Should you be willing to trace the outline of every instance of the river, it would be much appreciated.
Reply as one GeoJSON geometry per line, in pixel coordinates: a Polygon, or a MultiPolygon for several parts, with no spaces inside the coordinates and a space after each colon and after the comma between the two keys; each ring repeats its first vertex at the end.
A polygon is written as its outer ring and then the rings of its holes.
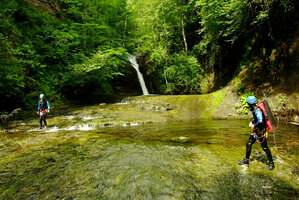
{"type": "MultiPolygon", "coordinates": [[[[116,125],[103,118],[105,109],[110,106],[96,107],[103,115],[88,115],[79,109],[64,116],[54,115],[49,117],[49,128],[41,132],[36,131],[38,119],[31,119],[15,122],[14,127],[0,133],[0,199],[168,199],[298,199],[298,137],[299,127],[283,123],[279,123],[279,129],[269,135],[268,144],[274,157],[275,167],[274,171],[267,171],[267,158],[258,143],[254,144],[249,167],[237,165],[237,160],[244,157],[246,141],[250,133],[247,120],[198,120],[158,122],[134,123],[123,122],[116,125]],[[96,120],[105,121],[101,126],[92,126],[96,120]],[[80,121],[81,126],[75,125],[80,121]],[[73,120],[77,123],[69,123],[73,120]]],[[[84,108],[86,112],[92,112],[95,107],[84,108]]],[[[110,110],[110,115],[117,118],[114,113],[110,110]]],[[[123,105],[112,105],[115,107],[123,105]]]]}

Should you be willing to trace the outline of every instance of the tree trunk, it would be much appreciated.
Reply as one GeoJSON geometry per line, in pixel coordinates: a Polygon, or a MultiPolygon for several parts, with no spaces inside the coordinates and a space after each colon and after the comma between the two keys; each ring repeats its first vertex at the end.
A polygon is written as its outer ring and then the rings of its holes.
{"type": "Polygon", "coordinates": [[[86,24],[87,12],[86,3],[85,1],[84,8],[84,17],[83,22],[84,26],[83,24],[84,30],[83,28],[84,32],[84,36],[82,37],[84,37],[83,42],[83,47],[86,51],[86,40],[87,32],[86,27],[87,29],[86,24]]]}
{"type": "Polygon", "coordinates": [[[184,16],[182,11],[180,10],[179,9],[181,20],[182,32],[184,43],[185,48],[185,52],[186,56],[188,52],[188,46],[185,32],[184,25],[184,16]]]}
{"type": "Polygon", "coordinates": [[[123,44],[125,46],[126,35],[127,25],[127,13],[125,16],[125,21],[124,32],[123,41],[124,39],[123,44]]]}
{"type": "MultiPolygon", "coordinates": [[[[170,47],[168,36],[168,32],[166,22],[165,15],[164,17],[164,28],[166,39],[167,48],[166,52],[167,54],[170,47]]],[[[167,77],[166,70],[168,67],[168,59],[166,58],[165,57],[166,65],[164,68],[164,74],[165,82],[168,88],[168,82],[167,77]]]]}
{"type": "Polygon", "coordinates": [[[155,32],[155,28],[154,23],[152,26],[153,32],[154,46],[156,47],[157,40],[156,37],[155,32]]]}
{"type": "Polygon", "coordinates": [[[167,47],[167,52],[170,48],[169,40],[168,36],[168,32],[166,22],[165,15],[164,18],[164,29],[166,37],[167,47]]]}

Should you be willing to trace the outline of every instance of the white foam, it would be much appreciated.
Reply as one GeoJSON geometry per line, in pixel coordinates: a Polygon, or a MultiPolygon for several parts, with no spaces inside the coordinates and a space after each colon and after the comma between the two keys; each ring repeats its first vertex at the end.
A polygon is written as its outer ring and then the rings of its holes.
{"type": "Polygon", "coordinates": [[[83,131],[87,131],[96,129],[96,128],[87,124],[82,124],[84,125],[71,126],[64,128],[59,128],[56,126],[50,128],[39,130],[38,128],[36,129],[29,130],[26,132],[38,132],[42,131],[46,132],[50,132],[67,131],[72,131],[76,130],[83,131]]]}
{"type": "Polygon", "coordinates": [[[125,105],[131,103],[129,102],[122,102],[118,103],[113,104],[115,105],[125,105]]]}
{"type": "Polygon", "coordinates": [[[83,117],[82,120],[85,121],[92,120],[93,119],[97,119],[99,117],[83,117]]]}
{"type": "Polygon", "coordinates": [[[28,132],[36,132],[40,131],[37,127],[36,129],[32,129],[27,131],[28,132]]]}
{"type": "Polygon", "coordinates": [[[16,129],[11,129],[9,130],[5,129],[2,131],[1,129],[0,132],[2,132],[11,133],[19,131],[16,129]]]}
{"type": "Polygon", "coordinates": [[[275,162],[284,164],[290,166],[292,166],[290,164],[285,161],[279,156],[277,156],[275,162]]]}
{"type": "Polygon", "coordinates": [[[71,131],[72,130],[76,130],[76,126],[72,126],[70,127],[64,128],[63,130],[71,131]]]}
{"type": "MultiPolygon", "coordinates": [[[[39,131],[50,132],[67,131],[86,131],[95,130],[100,127],[96,125],[97,124],[91,124],[86,123],[82,124],[70,126],[63,128],[58,128],[57,126],[51,127],[50,127],[46,129],[39,130],[38,128],[26,131],[29,132],[41,132],[39,131]]],[[[118,124],[121,126],[126,127],[133,126],[137,126],[142,125],[139,123],[127,123],[123,124],[118,124]]],[[[108,126],[102,125],[101,127],[113,127],[116,125],[111,125],[109,124],[108,126]]],[[[91,117],[87,119],[93,119],[95,118],[91,117]]],[[[12,131],[14,130],[9,130],[12,131]]]]}
{"type": "Polygon", "coordinates": [[[246,165],[241,165],[242,169],[241,171],[244,173],[246,173],[246,172],[248,168],[248,166],[246,165]]]}
{"type": "Polygon", "coordinates": [[[63,119],[71,120],[76,116],[71,116],[73,115],[69,116],[62,116],[63,119]]]}
{"type": "Polygon", "coordinates": [[[78,130],[85,131],[89,130],[93,130],[96,128],[91,126],[88,125],[88,124],[84,124],[80,126],[79,125],[78,130]]]}
{"type": "Polygon", "coordinates": [[[72,131],[73,130],[86,131],[91,130],[95,130],[96,128],[87,124],[82,124],[84,125],[71,126],[60,130],[72,131]]]}
{"type": "Polygon", "coordinates": [[[61,130],[61,128],[60,130],[57,126],[53,126],[55,127],[48,128],[44,131],[47,132],[57,132],[61,130]]]}
{"type": "Polygon", "coordinates": [[[135,123],[131,123],[130,126],[137,126],[141,124],[135,123]]]}

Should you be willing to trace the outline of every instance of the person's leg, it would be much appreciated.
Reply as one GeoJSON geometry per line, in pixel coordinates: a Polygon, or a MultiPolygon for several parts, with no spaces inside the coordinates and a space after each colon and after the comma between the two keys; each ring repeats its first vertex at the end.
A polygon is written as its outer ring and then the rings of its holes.
{"type": "Polygon", "coordinates": [[[274,166],[273,158],[270,150],[268,147],[267,143],[267,139],[265,138],[264,142],[261,143],[262,148],[265,153],[266,153],[269,161],[269,170],[273,170],[274,166]]]}
{"type": "Polygon", "coordinates": [[[251,148],[253,144],[254,144],[256,140],[253,134],[251,134],[247,142],[246,143],[246,157],[242,160],[238,160],[238,163],[241,165],[245,164],[249,164],[249,159],[251,152],[251,148]]]}
{"type": "Polygon", "coordinates": [[[45,113],[43,118],[45,127],[46,128],[47,128],[46,115],[45,113]]]}
{"type": "Polygon", "coordinates": [[[246,157],[248,160],[251,154],[252,145],[254,144],[256,140],[253,134],[251,134],[246,144],[246,157]]]}
{"type": "Polygon", "coordinates": [[[40,117],[40,123],[39,130],[42,126],[42,119],[43,121],[42,117],[43,118],[41,114],[40,117]]]}

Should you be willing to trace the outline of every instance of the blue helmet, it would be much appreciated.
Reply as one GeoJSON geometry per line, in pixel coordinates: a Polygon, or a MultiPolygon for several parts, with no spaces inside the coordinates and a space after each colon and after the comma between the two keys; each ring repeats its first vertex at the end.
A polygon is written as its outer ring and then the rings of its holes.
{"type": "Polygon", "coordinates": [[[45,95],[44,94],[40,94],[40,99],[44,99],[45,97],[45,95]]]}
{"type": "Polygon", "coordinates": [[[255,96],[249,96],[246,101],[247,103],[252,104],[256,104],[257,102],[257,100],[255,96]]]}

